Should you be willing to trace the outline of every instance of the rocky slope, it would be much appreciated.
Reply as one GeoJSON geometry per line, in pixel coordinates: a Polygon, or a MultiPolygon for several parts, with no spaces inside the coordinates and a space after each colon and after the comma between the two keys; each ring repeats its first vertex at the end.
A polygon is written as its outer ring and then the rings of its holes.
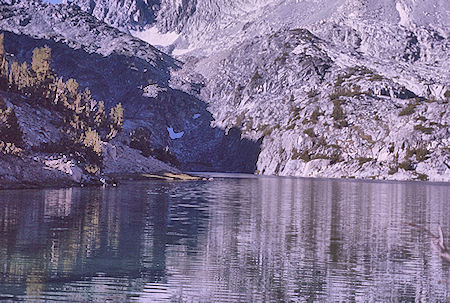
{"type": "Polygon", "coordinates": [[[89,87],[96,100],[104,100],[106,105],[110,107],[120,102],[124,105],[125,113],[123,144],[130,145],[130,134],[140,126],[151,130],[150,143],[149,148],[168,151],[175,156],[179,168],[186,170],[200,170],[253,171],[259,150],[257,143],[241,139],[239,131],[227,134],[222,130],[209,126],[213,116],[206,110],[206,104],[190,92],[198,90],[202,84],[194,81],[175,80],[183,86],[184,91],[171,87],[171,71],[180,68],[181,63],[144,42],[103,23],[92,16],[80,10],[78,6],[70,4],[54,5],[39,1],[2,1],[0,5],[0,29],[5,32],[5,46],[7,53],[15,56],[19,62],[30,61],[32,48],[47,45],[52,49],[52,68],[66,80],[70,77],[76,79],[82,88],[89,87]]]}
{"type": "Polygon", "coordinates": [[[308,176],[373,178],[378,179],[404,179],[447,180],[449,175],[449,135],[450,107],[448,100],[417,95],[404,86],[363,66],[354,65],[347,66],[337,63],[326,42],[303,29],[279,31],[268,37],[258,37],[233,48],[229,57],[221,61],[220,72],[209,79],[203,95],[211,100],[211,110],[215,115],[215,124],[221,127],[239,127],[245,136],[253,139],[264,138],[257,166],[260,173],[265,174],[308,176]]]}
{"type": "Polygon", "coordinates": [[[93,93],[113,104],[121,100],[129,110],[125,128],[132,129],[144,125],[152,129],[152,144],[169,147],[183,162],[185,168],[251,171],[256,161],[256,171],[263,174],[390,179],[450,180],[449,122],[450,71],[450,4],[443,0],[419,1],[405,0],[389,1],[241,0],[237,1],[209,0],[184,1],[100,0],[74,0],[72,5],[53,6],[36,2],[31,10],[23,1],[2,7],[0,27],[10,31],[40,38],[60,49],[61,59],[54,65],[64,74],[75,74],[84,84],[93,86],[93,93]],[[64,59],[75,53],[79,55],[77,63],[90,58],[86,66],[100,68],[91,78],[76,64],[66,66],[64,59]],[[175,56],[175,60],[140,40],[129,36],[129,31],[175,56]],[[109,77],[116,63],[121,67],[120,77],[109,77]],[[108,27],[95,17],[116,28],[108,27]]]}
{"type": "MultiPolygon", "coordinates": [[[[236,128],[241,130],[245,138],[263,141],[257,164],[258,173],[285,175],[390,179],[415,179],[450,180],[449,130],[450,60],[450,3],[439,0],[423,2],[405,0],[391,1],[305,1],[275,0],[231,1],[211,0],[184,2],[163,1],[148,8],[156,17],[147,23],[147,27],[156,27],[162,32],[175,31],[179,36],[172,46],[164,48],[176,55],[186,53],[179,58],[185,62],[184,68],[174,73],[186,77],[199,74],[204,77],[205,86],[200,93],[201,99],[207,102],[215,120],[214,125],[227,129],[236,128]]],[[[120,24],[123,30],[137,29],[132,22],[120,24]]],[[[100,1],[89,2],[98,9],[105,4],[100,1]]],[[[74,0],[84,8],[86,1],[74,0]]]]}

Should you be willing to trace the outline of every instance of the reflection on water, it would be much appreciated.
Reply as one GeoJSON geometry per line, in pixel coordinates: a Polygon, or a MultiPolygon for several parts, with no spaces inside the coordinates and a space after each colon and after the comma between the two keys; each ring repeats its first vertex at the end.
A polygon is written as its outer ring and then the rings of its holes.
{"type": "Polygon", "coordinates": [[[284,178],[228,178],[211,181],[175,182],[156,181],[128,183],[116,188],[88,188],[80,189],[0,191],[0,299],[8,301],[146,302],[163,301],[187,302],[380,302],[445,301],[450,294],[450,269],[432,249],[430,237],[422,230],[410,227],[408,223],[413,222],[433,231],[440,225],[446,234],[450,235],[450,186],[430,183],[380,183],[284,178]]]}

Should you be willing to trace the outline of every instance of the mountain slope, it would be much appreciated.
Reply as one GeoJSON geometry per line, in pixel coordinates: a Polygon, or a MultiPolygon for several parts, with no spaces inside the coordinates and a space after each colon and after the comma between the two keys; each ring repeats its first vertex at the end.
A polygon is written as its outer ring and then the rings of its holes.
{"type": "Polygon", "coordinates": [[[74,4],[52,6],[38,3],[32,10],[16,3],[11,11],[5,10],[0,25],[5,29],[39,37],[40,33],[51,33],[46,39],[64,47],[83,49],[81,58],[96,58],[87,65],[101,66],[101,71],[87,80],[82,70],[65,67],[63,59],[56,64],[63,74],[74,73],[83,81],[92,85],[94,94],[100,98],[110,99],[111,104],[126,99],[125,106],[129,115],[124,127],[131,129],[144,125],[152,129],[152,144],[169,147],[188,167],[214,168],[251,171],[255,162],[258,173],[284,175],[394,179],[450,180],[449,122],[450,71],[450,4],[443,0],[419,1],[405,0],[389,1],[243,0],[237,1],[209,0],[184,1],[100,0],[74,0],[74,4]],[[127,32],[160,44],[159,48],[176,56],[175,60],[140,40],[129,36],[127,32]],[[120,62],[120,77],[104,77],[114,72],[116,62],[120,62]],[[95,18],[101,19],[121,31],[109,27],[95,18]],[[20,6],[25,12],[15,13],[20,6]],[[219,129],[228,131],[227,137],[219,129]]]}
{"type": "Polygon", "coordinates": [[[160,155],[167,151],[176,157],[181,168],[192,170],[197,169],[243,171],[252,171],[256,162],[259,144],[246,140],[240,140],[240,133],[225,134],[223,130],[212,128],[210,122],[212,118],[203,102],[190,93],[170,86],[172,81],[180,83],[192,90],[198,90],[199,82],[172,79],[171,70],[180,69],[181,63],[144,42],[105,24],[72,4],[51,5],[47,3],[18,1],[17,3],[0,5],[0,29],[6,31],[5,40],[6,52],[13,54],[20,62],[30,60],[33,47],[48,45],[52,50],[52,65],[56,72],[66,80],[70,77],[76,79],[82,88],[89,87],[96,100],[103,100],[108,108],[120,102],[125,107],[124,144],[130,144],[130,134],[140,127],[145,127],[151,131],[149,149],[157,150],[160,155]],[[177,138],[173,137],[170,130],[183,135],[177,138]]]}
{"type": "MultiPolygon", "coordinates": [[[[181,70],[172,71],[176,78],[203,77],[205,85],[200,92],[201,99],[208,103],[215,120],[214,125],[227,129],[238,128],[246,138],[263,141],[257,166],[259,173],[310,176],[351,176],[368,178],[449,180],[450,176],[449,132],[450,58],[450,5],[448,1],[436,0],[426,2],[405,0],[392,1],[358,0],[324,1],[266,0],[239,1],[203,0],[184,2],[162,0],[156,5],[146,7],[155,17],[140,28],[158,28],[161,33],[176,32],[179,36],[172,46],[163,48],[173,53],[186,63],[181,70]]],[[[122,30],[137,30],[133,22],[121,23],[122,30]]],[[[106,2],[90,1],[92,6],[105,8],[106,2]]],[[[123,13],[116,11],[117,15],[123,20],[123,13]]]]}

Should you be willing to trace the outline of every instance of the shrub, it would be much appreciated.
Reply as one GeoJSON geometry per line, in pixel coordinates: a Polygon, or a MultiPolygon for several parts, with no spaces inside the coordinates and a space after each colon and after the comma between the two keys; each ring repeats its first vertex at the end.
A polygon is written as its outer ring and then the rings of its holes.
{"type": "Polygon", "coordinates": [[[344,112],[341,105],[344,102],[340,100],[333,100],[334,107],[333,108],[332,116],[335,121],[337,121],[341,120],[345,118],[344,112]]]}
{"type": "Polygon", "coordinates": [[[427,181],[429,180],[429,176],[425,174],[420,173],[416,173],[416,180],[423,181],[427,181]]]}
{"type": "Polygon", "coordinates": [[[256,70],[251,79],[251,82],[256,82],[262,79],[262,76],[259,74],[258,70],[256,70]]]}
{"type": "Polygon", "coordinates": [[[92,174],[96,174],[100,172],[100,167],[95,164],[87,164],[86,166],[85,164],[85,169],[87,173],[92,174]]]}
{"type": "Polygon", "coordinates": [[[308,162],[312,159],[311,158],[307,150],[303,150],[302,152],[299,152],[295,147],[292,151],[292,155],[291,159],[293,160],[297,160],[300,159],[306,162],[308,162]]]}
{"type": "Polygon", "coordinates": [[[329,96],[330,100],[334,100],[339,98],[340,97],[354,97],[362,94],[360,90],[361,89],[359,86],[355,85],[354,88],[355,90],[353,91],[343,88],[338,89],[331,94],[329,96]]]}
{"type": "Polygon", "coordinates": [[[422,146],[415,149],[408,149],[407,152],[407,157],[410,158],[414,155],[416,156],[416,160],[419,162],[421,162],[425,161],[428,157],[429,151],[424,147],[422,146]]]}
{"type": "Polygon", "coordinates": [[[342,75],[338,74],[335,84],[335,87],[339,87],[343,84],[344,80],[344,77],[342,75]]]}
{"type": "Polygon", "coordinates": [[[340,151],[336,151],[329,155],[327,154],[316,154],[312,156],[311,157],[312,160],[321,159],[325,159],[330,160],[330,164],[332,165],[342,161],[341,153],[340,151]]]}
{"type": "Polygon", "coordinates": [[[312,89],[308,92],[307,96],[310,98],[313,98],[317,96],[319,94],[316,89],[312,89]]]}
{"type": "Polygon", "coordinates": [[[407,160],[403,161],[403,162],[399,164],[399,168],[406,170],[414,170],[414,166],[413,168],[412,164],[410,160],[407,160]]]}
{"type": "Polygon", "coordinates": [[[316,144],[319,146],[323,146],[326,147],[328,146],[326,141],[325,137],[321,136],[323,137],[321,137],[318,139],[316,144]]]}
{"type": "Polygon", "coordinates": [[[245,114],[246,113],[242,112],[236,117],[236,121],[235,125],[238,129],[239,128],[241,127],[243,122],[245,119],[245,114]]]}
{"type": "Polygon", "coordinates": [[[269,126],[270,125],[265,124],[261,126],[258,126],[258,131],[261,131],[262,132],[264,137],[266,136],[270,136],[272,134],[273,130],[274,129],[269,126]]]}
{"type": "Polygon", "coordinates": [[[379,81],[383,80],[383,77],[381,75],[377,74],[374,74],[367,80],[372,81],[379,81]]]}
{"type": "Polygon", "coordinates": [[[176,156],[171,153],[168,148],[168,147],[164,148],[159,148],[152,150],[152,156],[159,160],[164,162],[169,163],[175,166],[179,166],[181,164],[180,163],[176,156]]]}
{"type": "Polygon", "coordinates": [[[434,129],[430,127],[431,128],[428,128],[422,125],[415,125],[414,128],[414,130],[422,131],[421,132],[426,134],[430,134],[432,133],[434,129]]]}
{"type": "Polygon", "coordinates": [[[372,158],[364,157],[361,157],[357,158],[357,159],[359,163],[359,165],[362,165],[373,160],[372,158]]]}
{"type": "Polygon", "coordinates": [[[306,129],[302,132],[312,138],[316,137],[316,133],[315,135],[314,130],[313,128],[310,128],[306,129]]]}
{"type": "Polygon", "coordinates": [[[389,175],[392,175],[398,172],[398,166],[394,166],[396,167],[391,167],[388,172],[389,175]]]}
{"type": "Polygon", "coordinates": [[[405,116],[413,114],[415,111],[416,105],[412,103],[409,103],[406,107],[401,110],[398,115],[399,117],[401,116],[405,116]]]}
{"type": "Polygon", "coordinates": [[[290,130],[294,129],[296,125],[294,124],[296,123],[294,123],[290,124],[287,128],[286,126],[286,130],[290,130]]]}
{"type": "Polygon", "coordinates": [[[314,111],[313,112],[310,117],[310,121],[315,124],[316,123],[318,122],[318,118],[321,114],[319,107],[316,107],[314,111]]]}

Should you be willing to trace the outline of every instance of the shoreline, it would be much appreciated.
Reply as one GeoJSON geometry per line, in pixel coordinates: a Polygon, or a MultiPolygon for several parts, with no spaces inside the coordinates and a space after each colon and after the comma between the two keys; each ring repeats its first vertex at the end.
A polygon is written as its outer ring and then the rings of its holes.
{"type": "Polygon", "coordinates": [[[450,181],[432,181],[410,180],[365,179],[361,178],[344,178],[322,177],[286,176],[264,175],[236,173],[218,172],[186,172],[160,171],[159,172],[139,173],[118,173],[99,176],[83,182],[70,181],[66,178],[58,180],[38,182],[24,181],[26,182],[7,182],[0,181],[0,191],[9,190],[28,190],[55,189],[93,187],[118,187],[121,183],[129,181],[143,181],[147,180],[172,181],[207,181],[224,178],[235,178],[240,179],[253,178],[251,179],[266,178],[297,179],[330,180],[348,182],[364,182],[387,183],[408,183],[412,182],[446,186],[450,185],[450,181]]]}

